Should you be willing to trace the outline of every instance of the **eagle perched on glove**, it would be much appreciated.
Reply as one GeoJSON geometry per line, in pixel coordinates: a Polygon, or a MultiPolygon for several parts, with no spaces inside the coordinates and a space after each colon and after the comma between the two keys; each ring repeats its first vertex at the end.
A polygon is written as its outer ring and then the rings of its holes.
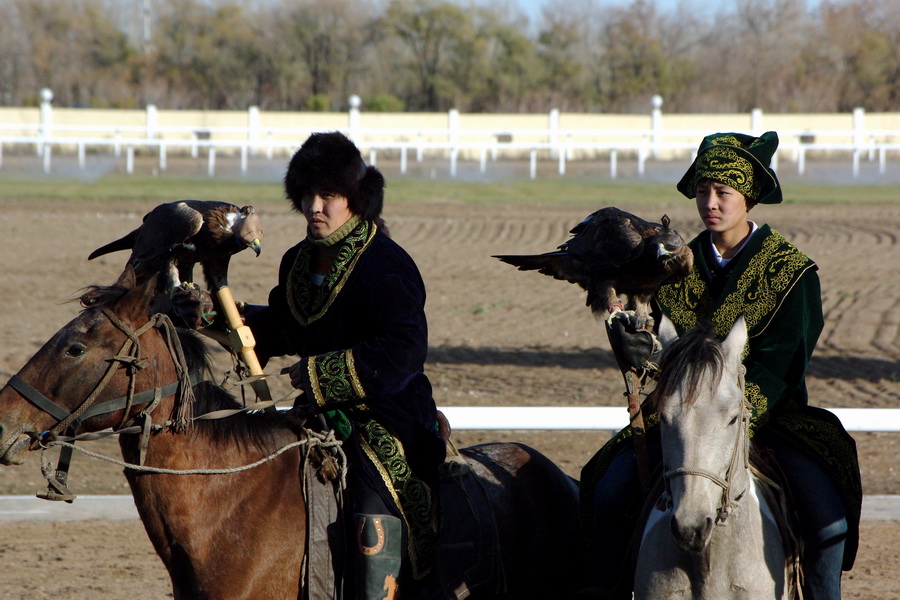
{"type": "Polygon", "coordinates": [[[552,252],[536,255],[495,255],[495,257],[522,270],[533,270],[578,285],[587,291],[587,304],[598,318],[606,319],[607,313],[627,309],[635,311],[638,322],[647,328],[651,327],[650,301],[661,284],[677,282],[689,273],[693,264],[693,253],[678,232],[670,228],[670,218],[664,214],[661,224],[648,222],[634,215],[614,207],[605,207],[591,214],[569,232],[574,236],[552,252]],[[624,305],[619,296],[627,297],[624,305]]]}
{"type": "Polygon", "coordinates": [[[262,231],[260,220],[252,206],[239,207],[233,204],[216,201],[183,200],[159,205],[144,216],[142,225],[121,238],[99,248],[89,255],[89,260],[115,251],[132,249],[128,263],[139,277],[160,273],[160,291],[170,291],[184,282],[193,283],[193,267],[198,262],[202,263],[203,273],[210,290],[216,291],[227,285],[227,273],[230,256],[249,247],[259,256],[262,231]]]}

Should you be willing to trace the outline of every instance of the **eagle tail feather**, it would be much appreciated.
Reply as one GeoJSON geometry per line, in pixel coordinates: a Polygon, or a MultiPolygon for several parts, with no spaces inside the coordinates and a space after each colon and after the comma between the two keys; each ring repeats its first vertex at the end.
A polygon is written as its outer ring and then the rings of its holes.
{"type": "Polygon", "coordinates": [[[555,267],[560,259],[566,253],[560,251],[534,255],[494,255],[492,256],[508,264],[515,266],[520,270],[540,270],[549,267],[555,267]]]}

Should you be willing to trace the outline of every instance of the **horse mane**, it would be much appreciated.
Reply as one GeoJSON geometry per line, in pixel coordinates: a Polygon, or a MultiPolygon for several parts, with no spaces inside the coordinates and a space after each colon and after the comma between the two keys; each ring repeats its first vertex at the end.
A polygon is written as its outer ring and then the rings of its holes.
{"type": "MultiPolygon", "coordinates": [[[[187,366],[191,373],[198,373],[205,379],[194,386],[194,400],[192,411],[194,415],[225,409],[238,409],[244,407],[226,389],[208,379],[213,372],[208,345],[200,334],[184,328],[176,328],[187,366]]],[[[215,440],[236,441],[243,445],[250,441],[261,443],[268,440],[285,426],[297,430],[293,420],[266,412],[256,412],[252,414],[244,413],[221,419],[194,421],[195,429],[215,440]]],[[[129,292],[128,288],[118,285],[103,286],[92,285],[85,288],[78,300],[83,308],[82,312],[112,306],[129,292]]]]}
{"type": "Polygon", "coordinates": [[[687,383],[687,392],[684,403],[691,404],[696,397],[702,374],[709,368],[716,386],[722,377],[724,359],[721,349],[721,344],[716,336],[713,324],[706,321],[681,336],[666,349],[661,360],[657,384],[649,399],[654,409],[657,413],[680,387],[687,383]]]}
{"type": "MultiPolygon", "coordinates": [[[[225,440],[243,445],[250,441],[260,443],[271,440],[273,436],[287,426],[293,429],[294,423],[283,415],[260,411],[249,413],[243,413],[224,418],[198,421],[193,422],[195,429],[215,440],[225,440]]],[[[213,381],[206,379],[194,386],[194,394],[193,415],[201,415],[208,412],[226,409],[239,409],[244,407],[230,392],[213,381]]],[[[210,360],[209,347],[201,335],[191,330],[179,328],[177,330],[186,363],[192,373],[198,371],[208,378],[213,372],[210,360]]]]}
{"type": "Polygon", "coordinates": [[[106,286],[94,285],[83,288],[83,292],[77,299],[82,307],[83,311],[90,309],[107,307],[111,306],[125,295],[129,290],[123,286],[115,285],[106,286]]]}

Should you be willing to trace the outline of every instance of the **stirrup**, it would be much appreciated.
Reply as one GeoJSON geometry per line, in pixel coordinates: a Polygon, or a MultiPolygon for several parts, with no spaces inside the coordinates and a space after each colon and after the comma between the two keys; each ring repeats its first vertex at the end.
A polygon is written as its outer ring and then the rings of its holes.
{"type": "Polygon", "coordinates": [[[57,471],[56,477],[48,480],[48,485],[46,490],[42,492],[40,491],[36,492],[36,497],[47,500],[54,501],[64,501],[71,504],[77,496],[69,490],[66,484],[67,473],[57,471]]]}

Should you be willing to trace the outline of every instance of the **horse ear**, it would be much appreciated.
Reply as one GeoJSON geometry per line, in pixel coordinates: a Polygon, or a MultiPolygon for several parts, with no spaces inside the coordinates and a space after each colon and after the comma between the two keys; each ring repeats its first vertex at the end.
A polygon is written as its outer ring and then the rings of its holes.
{"type": "Polygon", "coordinates": [[[723,351],[728,361],[732,362],[741,363],[743,352],[748,338],[748,334],[745,317],[742,313],[737,319],[728,335],[722,343],[723,351]]]}
{"type": "Polygon", "coordinates": [[[129,263],[120,275],[114,285],[130,290],[136,286],[136,276],[133,268],[129,263]]]}
{"type": "Polygon", "coordinates": [[[157,285],[158,278],[156,274],[147,278],[136,278],[132,269],[128,266],[119,279],[116,284],[129,290],[119,303],[120,310],[131,313],[133,318],[150,315],[152,311],[151,306],[154,299],[158,294],[157,285]]]}
{"type": "Polygon", "coordinates": [[[663,314],[661,318],[657,334],[657,337],[662,345],[663,350],[665,350],[679,338],[678,334],[674,324],[668,317],[667,315],[663,314]]]}

